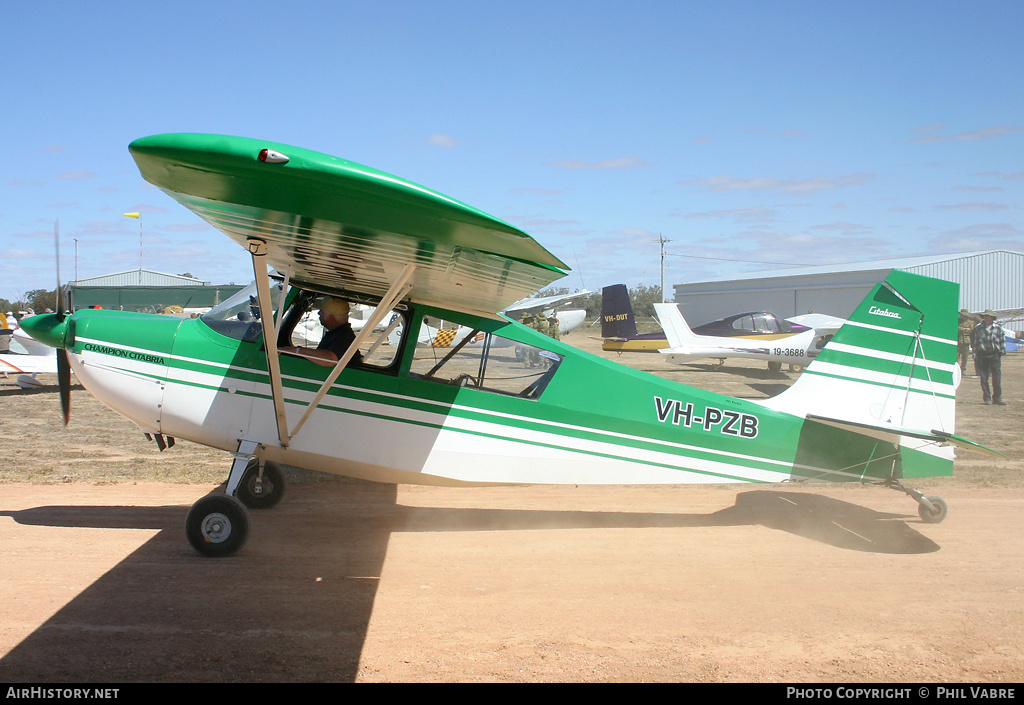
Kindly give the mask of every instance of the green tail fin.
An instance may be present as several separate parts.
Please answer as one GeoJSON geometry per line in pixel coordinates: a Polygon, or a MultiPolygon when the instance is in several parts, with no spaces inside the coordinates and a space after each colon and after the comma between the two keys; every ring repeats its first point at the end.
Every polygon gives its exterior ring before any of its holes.
{"type": "MultiPolygon", "coordinates": [[[[895,270],[869,294],[790,389],[764,404],[772,408],[802,416],[820,417],[876,429],[912,430],[933,436],[935,431],[952,434],[955,426],[955,392],[961,378],[956,356],[959,288],[957,284],[895,270]]],[[[939,445],[935,440],[898,435],[904,476],[946,475],[952,472],[953,449],[939,445]]]]}

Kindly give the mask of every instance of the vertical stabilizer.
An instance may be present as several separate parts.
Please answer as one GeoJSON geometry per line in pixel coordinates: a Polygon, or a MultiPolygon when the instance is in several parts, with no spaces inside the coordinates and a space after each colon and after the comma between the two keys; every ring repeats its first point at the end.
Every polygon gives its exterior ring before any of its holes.
{"type": "MultiPolygon", "coordinates": [[[[953,283],[893,270],[884,282],[877,285],[788,391],[762,402],[767,407],[802,416],[822,417],[874,429],[953,433],[955,422],[955,392],[960,380],[956,356],[959,286],[953,283]]],[[[953,452],[932,442],[900,435],[900,446],[951,459],[953,452]]]]}
{"type": "Polygon", "coordinates": [[[624,284],[605,286],[602,291],[602,337],[606,339],[628,339],[637,337],[637,331],[634,314],[630,301],[627,288],[624,284]]]}
{"type": "Polygon", "coordinates": [[[676,303],[655,303],[654,307],[660,324],[665,333],[670,348],[688,347],[698,343],[699,339],[686,322],[676,303]]]}

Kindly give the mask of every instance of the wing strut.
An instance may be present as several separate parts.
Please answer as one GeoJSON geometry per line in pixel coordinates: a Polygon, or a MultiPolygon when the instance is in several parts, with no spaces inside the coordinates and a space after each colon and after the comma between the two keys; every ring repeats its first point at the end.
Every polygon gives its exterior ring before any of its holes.
{"type": "Polygon", "coordinates": [[[252,258],[262,327],[278,433],[281,446],[287,448],[290,442],[288,431],[275,329],[274,310],[271,298],[267,262],[268,247],[264,241],[251,238],[246,241],[252,258]]]}
{"type": "Polygon", "coordinates": [[[402,271],[390,286],[388,291],[382,298],[374,311],[345,353],[338,361],[299,421],[291,432],[292,437],[296,435],[322,400],[361,344],[372,334],[373,330],[412,289],[412,285],[408,283],[417,266],[411,263],[405,265],[402,271]]]}

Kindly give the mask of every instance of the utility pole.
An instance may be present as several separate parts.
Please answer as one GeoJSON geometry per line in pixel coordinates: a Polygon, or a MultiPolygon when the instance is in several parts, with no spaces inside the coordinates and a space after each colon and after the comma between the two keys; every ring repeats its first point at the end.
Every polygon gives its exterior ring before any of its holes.
{"type": "Polygon", "coordinates": [[[660,233],[658,243],[659,241],[661,248],[661,302],[664,303],[668,301],[666,294],[665,269],[665,259],[666,255],[665,250],[665,244],[670,241],[664,238],[660,233]]]}

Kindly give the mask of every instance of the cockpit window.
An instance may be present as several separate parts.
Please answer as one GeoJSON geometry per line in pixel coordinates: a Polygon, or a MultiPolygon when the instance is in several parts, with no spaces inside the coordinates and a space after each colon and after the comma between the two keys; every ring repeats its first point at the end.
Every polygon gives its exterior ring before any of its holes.
{"type": "MultiPolygon", "coordinates": [[[[289,345],[299,347],[316,348],[325,332],[319,316],[320,305],[328,297],[302,290],[291,305],[285,318],[286,326],[295,323],[286,338],[278,341],[278,345],[289,345]]],[[[404,313],[404,306],[402,311],[394,311],[374,327],[360,345],[359,367],[387,369],[395,364],[401,340],[400,334],[404,313]]],[[[357,336],[368,323],[375,309],[372,305],[351,301],[350,306],[349,323],[357,336]]]]}
{"type": "Polygon", "coordinates": [[[755,330],[753,317],[750,315],[744,315],[735,319],[732,324],[733,328],[738,330],[751,331],[755,330]]]}
{"type": "MultiPolygon", "coordinates": [[[[228,299],[201,316],[202,320],[214,330],[226,336],[246,342],[257,342],[262,334],[262,326],[255,282],[253,283],[241,290],[228,299]]],[[[271,281],[271,298],[275,311],[278,310],[283,292],[283,284],[271,281]]]]}
{"type": "MultiPolygon", "coordinates": [[[[253,283],[201,316],[202,320],[214,330],[226,336],[252,344],[261,340],[263,330],[257,296],[256,285],[253,283]]],[[[319,305],[327,296],[293,287],[287,301],[287,310],[283,311],[278,346],[289,346],[316,348],[324,333],[318,314],[319,305]]],[[[400,339],[392,333],[400,324],[405,314],[404,310],[395,312],[377,326],[360,346],[359,367],[385,369],[393,367],[396,361],[400,339]]],[[[356,335],[373,312],[373,306],[359,303],[351,302],[350,323],[356,335]]],[[[281,307],[284,290],[283,283],[271,280],[271,300],[276,316],[281,307]]]]}
{"type": "Polygon", "coordinates": [[[424,322],[415,339],[416,348],[410,371],[410,376],[447,384],[532,399],[539,398],[557,371],[563,356],[547,350],[467,327],[435,327],[424,322]]]}

